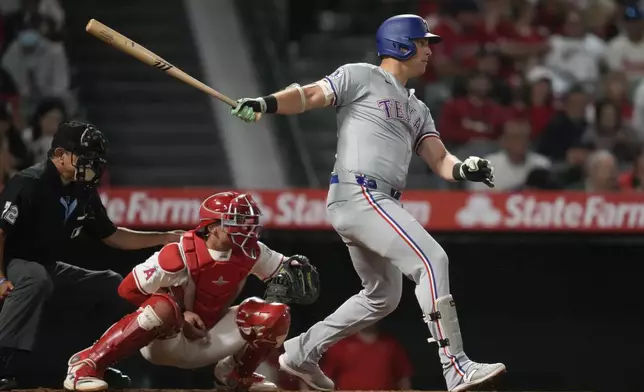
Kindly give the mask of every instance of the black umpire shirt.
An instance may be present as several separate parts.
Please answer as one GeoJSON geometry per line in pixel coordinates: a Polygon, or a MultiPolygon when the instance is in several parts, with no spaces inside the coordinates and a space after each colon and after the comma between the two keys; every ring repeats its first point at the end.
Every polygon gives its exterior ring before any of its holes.
{"type": "Polygon", "coordinates": [[[60,260],[64,255],[63,250],[82,232],[99,239],[103,239],[114,233],[117,228],[107,215],[106,211],[95,188],[88,188],[73,182],[65,186],[52,160],[47,159],[18,173],[8,181],[0,196],[0,204],[2,211],[0,227],[5,233],[4,263],[6,267],[15,257],[44,264],[60,260]]]}

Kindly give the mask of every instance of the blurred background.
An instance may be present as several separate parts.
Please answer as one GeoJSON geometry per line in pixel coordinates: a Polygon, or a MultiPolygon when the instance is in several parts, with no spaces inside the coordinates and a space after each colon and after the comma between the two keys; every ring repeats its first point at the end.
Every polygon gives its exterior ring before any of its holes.
{"type": "MultiPolygon", "coordinates": [[[[644,249],[644,2],[633,0],[115,0],[0,0],[0,182],[44,158],[58,123],[76,118],[96,124],[110,140],[109,169],[101,184],[101,196],[114,223],[140,229],[190,228],[195,222],[200,199],[222,189],[251,190],[260,201],[265,215],[264,242],[283,253],[304,253],[320,268],[323,295],[315,305],[294,308],[292,336],[330,313],[361,287],[344,246],[326,221],[324,199],[335,153],[336,131],[333,108],[294,116],[267,116],[251,126],[231,117],[226,105],[106,45],[83,31],[93,17],[151,50],[194,77],[233,98],[263,96],[291,84],[314,82],[348,62],[377,62],[374,33],[381,22],[397,13],[421,14],[444,42],[434,47],[428,73],[408,86],[429,106],[446,146],[462,160],[471,154],[489,158],[494,164],[497,187],[491,190],[472,184],[452,184],[439,180],[418,157],[413,159],[402,203],[445,246],[451,261],[451,286],[459,311],[466,351],[474,361],[505,362],[509,371],[498,390],[574,390],[643,391],[642,274],[638,272],[644,249]]],[[[370,331],[343,340],[326,353],[322,366],[342,389],[445,389],[435,346],[426,343],[429,334],[413,294],[413,284],[408,281],[400,308],[370,331]]],[[[40,355],[29,378],[34,386],[61,387],[69,355],[92,343],[108,326],[84,315],[67,315],[74,305],[53,299],[38,350],[40,355]]],[[[130,375],[136,388],[211,388],[212,368],[189,371],[151,366],[136,355],[117,366],[130,375]]],[[[118,252],[81,237],[68,259],[86,268],[108,268],[124,274],[155,251],[118,252]]],[[[288,390],[302,387],[278,372],[274,356],[260,369],[288,390]]],[[[262,294],[262,286],[253,280],[239,297],[262,294]]]]}

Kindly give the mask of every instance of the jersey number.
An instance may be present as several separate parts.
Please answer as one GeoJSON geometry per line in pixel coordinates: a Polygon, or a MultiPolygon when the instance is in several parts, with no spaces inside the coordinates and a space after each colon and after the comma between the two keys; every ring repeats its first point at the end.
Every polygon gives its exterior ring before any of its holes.
{"type": "Polygon", "coordinates": [[[6,202],[5,203],[4,208],[2,214],[2,218],[11,224],[15,224],[17,218],[19,213],[18,208],[16,205],[12,205],[12,203],[8,201],[6,202]]]}

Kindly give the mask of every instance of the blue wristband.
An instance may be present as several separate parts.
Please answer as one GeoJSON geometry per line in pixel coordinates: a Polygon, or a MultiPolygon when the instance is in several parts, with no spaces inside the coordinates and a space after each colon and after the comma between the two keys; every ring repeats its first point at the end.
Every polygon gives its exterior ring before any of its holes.
{"type": "Polygon", "coordinates": [[[5,283],[3,282],[8,281],[8,279],[6,278],[0,278],[0,284],[5,283]]]}

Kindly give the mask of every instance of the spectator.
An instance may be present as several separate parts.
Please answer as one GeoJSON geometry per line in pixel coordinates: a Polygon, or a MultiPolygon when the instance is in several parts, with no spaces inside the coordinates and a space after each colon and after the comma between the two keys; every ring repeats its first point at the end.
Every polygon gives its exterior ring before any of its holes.
{"type": "Polygon", "coordinates": [[[442,37],[442,43],[433,47],[433,53],[432,69],[428,69],[425,75],[426,78],[436,78],[464,76],[476,68],[476,53],[490,40],[479,22],[479,9],[475,0],[451,0],[443,3],[445,13],[434,30],[434,33],[442,37]]]}
{"type": "Polygon", "coordinates": [[[531,140],[536,140],[541,134],[556,113],[554,96],[553,92],[551,78],[544,76],[533,81],[532,83],[525,86],[523,99],[526,104],[525,108],[517,113],[517,115],[527,118],[531,126],[531,140]]]}
{"type": "Polygon", "coordinates": [[[622,190],[631,191],[636,191],[640,192],[644,191],[644,149],[642,149],[630,170],[620,175],[619,180],[619,185],[622,190]]]}
{"type": "Polygon", "coordinates": [[[567,14],[566,22],[561,35],[557,34],[550,38],[550,50],[545,60],[545,65],[554,72],[555,76],[560,80],[560,84],[554,84],[555,90],[561,86],[561,90],[554,92],[561,94],[576,84],[582,84],[591,91],[600,78],[600,65],[604,60],[606,45],[602,40],[593,34],[588,33],[579,12],[572,11],[567,14]]]}
{"type": "Polygon", "coordinates": [[[475,0],[450,0],[441,3],[441,13],[439,22],[432,31],[442,37],[442,43],[431,47],[433,52],[425,74],[421,78],[426,84],[424,95],[424,101],[433,113],[437,114],[442,104],[450,98],[455,80],[465,77],[476,68],[476,56],[481,47],[485,45],[489,40],[480,22],[478,5],[475,0]]]}
{"type": "Polygon", "coordinates": [[[23,132],[23,137],[33,155],[36,162],[44,161],[47,157],[47,153],[50,148],[53,137],[60,124],[66,121],[66,113],[64,104],[61,100],[54,98],[42,100],[37,107],[32,119],[31,126],[23,132]]]}
{"type": "Polygon", "coordinates": [[[556,34],[560,33],[565,22],[565,4],[559,0],[542,0],[536,2],[537,6],[536,11],[535,24],[540,27],[545,28],[549,34],[556,34]]]}
{"type": "Polygon", "coordinates": [[[608,46],[608,53],[607,57],[609,66],[611,70],[625,73],[630,83],[636,83],[644,78],[644,13],[638,6],[631,6],[626,8],[623,19],[623,24],[624,32],[611,40],[608,46]]]}
{"type": "Polygon", "coordinates": [[[589,98],[586,92],[580,87],[575,87],[565,95],[563,109],[556,114],[548,124],[541,135],[538,145],[537,152],[548,157],[553,161],[566,161],[573,165],[581,165],[586,159],[589,147],[582,142],[582,138],[587,131],[588,125],[586,118],[586,109],[589,102],[589,98]]]}
{"type": "Polygon", "coordinates": [[[509,84],[504,78],[502,74],[502,55],[494,46],[481,48],[477,59],[478,63],[478,71],[486,75],[489,79],[491,83],[490,97],[498,103],[502,105],[510,105],[512,98],[512,90],[509,84]]]}
{"type": "Polygon", "coordinates": [[[509,121],[505,124],[503,133],[500,139],[501,150],[484,157],[494,163],[495,177],[495,188],[489,188],[485,185],[481,186],[477,184],[468,184],[470,190],[482,191],[486,190],[495,191],[510,191],[517,190],[523,187],[530,172],[535,169],[540,168],[550,168],[550,162],[548,158],[534,152],[530,151],[530,136],[531,132],[529,122],[525,120],[514,119],[509,121]]]}
{"type": "Polygon", "coordinates": [[[514,59],[523,59],[535,56],[539,57],[547,53],[549,48],[547,40],[548,29],[541,27],[535,25],[536,9],[533,1],[529,0],[519,1],[513,3],[514,6],[513,11],[514,17],[516,21],[513,27],[511,38],[514,48],[514,59]]]}
{"type": "Polygon", "coordinates": [[[411,383],[410,378],[413,371],[410,360],[401,345],[392,337],[380,331],[377,323],[353,335],[346,338],[331,346],[323,356],[321,366],[325,374],[335,381],[336,390],[411,390],[411,383]]]}
{"type": "Polygon", "coordinates": [[[12,77],[16,83],[25,107],[24,110],[27,114],[40,99],[47,96],[65,98],[69,97],[69,90],[70,77],[67,58],[64,50],[58,45],[54,45],[34,27],[21,31],[16,41],[10,45],[2,60],[2,65],[12,77]]]}
{"type": "Polygon", "coordinates": [[[10,109],[14,116],[14,121],[17,126],[22,126],[22,118],[20,115],[20,104],[19,93],[16,85],[13,79],[5,69],[0,65],[0,102],[6,102],[10,105],[10,109]]]}
{"type": "Polygon", "coordinates": [[[582,189],[587,192],[613,192],[619,190],[617,161],[612,153],[606,150],[596,150],[589,155],[584,167],[584,179],[583,183],[573,185],[570,189],[582,189]]]}
{"type": "Polygon", "coordinates": [[[19,131],[14,124],[9,104],[0,102],[0,139],[5,140],[8,152],[12,159],[11,167],[16,170],[22,170],[32,165],[33,163],[33,159],[31,154],[25,144],[19,131]]]}
{"type": "Polygon", "coordinates": [[[469,77],[467,84],[467,96],[453,99],[445,104],[440,117],[440,127],[443,140],[450,143],[461,144],[477,139],[496,140],[500,132],[506,116],[506,111],[489,97],[491,86],[489,78],[480,72],[469,77]]]}
{"type": "Polygon", "coordinates": [[[628,81],[625,74],[621,72],[610,72],[604,79],[602,94],[600,94],[601,98],[614,104],[618,107],[620,114],[624,119],[625,121],[630,122],[633,115],[633,106],[630,100],[629,94],[628,81]]]}
{"type": "Polygon", "coordinates": [[[619,111],[619,107],[613,103],[608,101],[604,101],[596,104],[595,125],[589,128],[583,138],[584,142],[597,148],[612,152],[616,158],[620,163],[632,162],[636,158],[639,140],[636,134],[630,127],[623,125],[622,118],[619,111]]]}
{"type": "Polygon", "coordinates": [[[65,13],[58,0],[21,0],[21,4],[18,10],[7,15],[5,19],[6,23],[6,41],[11,42],[15,39],[21,31],[30,26],[38,25],[39,20],[43,17],[50,18],[54,23],[56,30],[60,31],[64,25],[65,17],[65,13]]]}

